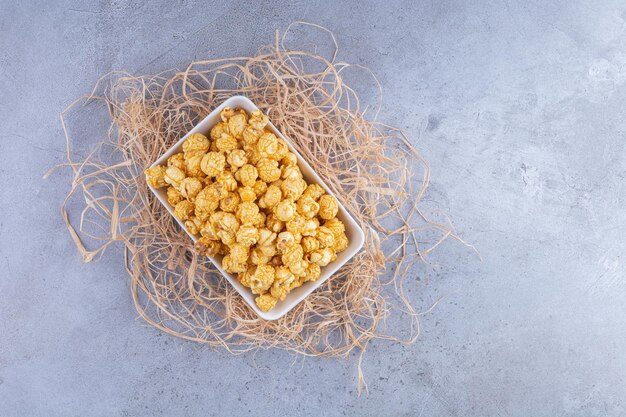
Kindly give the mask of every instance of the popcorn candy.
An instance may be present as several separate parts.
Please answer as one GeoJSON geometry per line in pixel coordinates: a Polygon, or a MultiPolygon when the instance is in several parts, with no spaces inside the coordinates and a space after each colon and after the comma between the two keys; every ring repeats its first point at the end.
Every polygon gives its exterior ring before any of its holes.
{"type": "Polygon", "coordinates": [[[273,158],[277,152],[279,147],[278,143],[278,139],[273,133],[269,132],[265,132],[260,136],[256,145],[256,149],[259,154],[262,158],[273,158]]]}
{"type": "Polygon", "coordinates": [[[275,270],[272,266],[265,264],[267,265],[259,265],[254,272],[250,279],[251,289],[253,294],[261,294],[267,291],[272,285],[274,281],[275,277],[275,270]]]}
{"type": "Polygon", "coordinates": [[[313,200],[317,201],[321,196],[325,194],[325,192],[323,188],[318,184],[309,184],[305,190],[303,194],[303,195],[311,197],[313,200]]]}
{"type": "Polygon", "coordinates": [[[276,206],[282,199],[282,191],[278,186],[274,185],[270,185],[265,193],[259,200],[259,207],[264,208],[272,208],[276,206]]]}
{"type": "Polygon", "coordinates": [[[241,201],[246,202],[253,202],[256,200],[257,196],[253,188],[249,186],[244,186],[246,187],[240,187],[238,190],[241,200],[241,201]]]}
{"type": "Polygon", "coordinates": [[[194,234],[198,234],[203,224],[202,221],[195,216],[190,216],[189,220],[185,221],[185,226],[187,230],[189,233],[194,234]]]}
{"type": "Polygon", "coordinates": [[[293,219],[296,213],[296,206],[292,201],[284,200],[277,204],[274,208],[273,212],[276,218],[277,219],[284,222],[287,222],[293,219]]]}
{"type": "Polygon", "coordinates": [[[322,267],[327,265],[336,258],[336,254],[332,248],[325,248],[314,251],[308,255],[308,261],[316,264],[322,267]]]}
{"type": "Polygon", "coordinates": [[[276,298],[270,294],[262,294],[255,298],[255,302],[261,311],[267,312],[271,310],[276,304],[277,300],[277,298],[276,298]]]}
{"type": "Polygon", "coordinates": [[[194,133],[187,138],[183,144],[183,152],[186,154],[190,152],[198,152],[196,151],[204,152],[208,152],[210,147],[210,143],[207,137],[200,133],[194,133]]]}
{"type": "Polygon", "coordinates": [[[155,188],[160,188],[165,186],[169,184],[165,180],[165,176],[166,168],[162,166],[156,166],[146,170],[147,181],[149,185],[155,188]]]}
{"type": "Polygon", "coordinates": [[[337,218],[333,218],[324,222],[323,226],[327,228],[332,232],[336,239],[338,239],[345,231],[345,227],[343,223],[338,219],[337,218]]]}
{"type": "Polygon", "coordinates": [[[281,189],[284,198],[292,201],[296,201],[303,193],[307,186],[305,179],[299,178],[289,178],[284,180],[281,184],[281,189]]]}
{"type": "Polygon", "coordinates": [[[235,212],[241,201],[241,199],[238,193],[229,192],[226,196],[220,200],[219,206],[222,211],[229,212],[235,212]]]}
{"type": "Polygon", "coordinates": [[[259,240],[260,234],[258,228],[252,225],[242,225],[238,230],[236,234],[236,241],[239,243],[249,247],[253,245],[259,240]]]}
{"type": "Polygon", "coordinates": [[[289,290],[290,285],[295,279],[294,275],[287,267],[281,266],[275,269],[275,278],[271,287],[271,295],[277,299],[284,300],[289,290]]]}
{"type": "Polygon", "coordinates": [[[243,185],[253,187],[258,177],[259,173],[256,167],[250,164],[244,164],[235,174],[235,178],[243,185]]]}
{"type": "Polygon", "coordinates": [[[185,154],[185,165],[184,165],[187,175],[191,177],[199,177],[203,178],[207,175],[201,170],[201,164],[202,160],[206,154],[206,152],[199,151],[196,151],[185,154]]]}
{"type": "Polygon", "coordinates": [[[223,171],[216,175],[215,181],[223,187],[225,191],[232,192],[237,190],[238,185],[236,180],[232,173],[227,171],[223,171]]]}
{"type": "Polygon", "coordinates": [[[218,150],[228,152],[237,149],[239,145],[237,139],[229,134],[223,133],[219,138],[215,140],[215,145],[218,150]]]}
{"type": "Polygon", "coordinates": [[[278,166],[278,162],[274,160],[267,158],[261,158],[256,165],[258,169],[259,178],[268,183],[274,182],[280,178],[281,172],[280,168],[278,166]]]}
{"type": "Polygon", "coordinates": [[[321,248],[326,248],[330,247],[332,248],[335,244],[335,238],[331,230],[324,226],[318,227],[315,233],[315,236],[319,242],[321,248]]]}
{"type": "Polygon", "coordinates": [[[319,197],[319,204],[320,208],[319,209],[318,214],[321,218],[326,220],[334,218],[337,214],[338,210],[338,204],[337,200],[332,196],[327,194],[319,197]]]}
{"type": "Polygon", "coordinates": [[[186,200],[183,200],[176,205],[174,211],[174,216],[180,220],[184,221],[189,219],[194,213],[194,204],[186,200]]]}
{"type": "Polygon", "coordinates": [[[224,108],[220,115],[222,120],[211,129],[209,138],[199,133],[192,134],[183,142],[183,151],[168,158],[166,166],[156,166],[145,171],[148,184],[155,188],[167,187],[167,200],[174,208],[174,215],[183,222],[188,233],[199,236],[195,247],[199,254],[210,256],[223,255],[222,266],[225,271],[236,274],[239,281],[257,295],[255,302],[261,311],[269,311],[292,290],[307,282],[319,279],[322,268],[334,260],[338,253],[346,249],[349,243],[343,222],[336,218],[339,203],[318,184],[308,184],[303,178],[296,155],[290,151],[287,143],[268,130],[268,117],[258,110],[249,116],[241,109],[224,108]]]}
{"type": "Polygon", "coordinates": [[[246,152],[242,149],[235,149],[230,151],[227,157],[228,164],[232,167],[239,168],[243,166],[243,165],[247,163],[247,159],[246,152]]]}
{"type": "Polygon", "coordinates": [[[226,161],[224,154],[217,152],[208,152],[203,158],[201,162],[201,169],[204,173],[210,177],[214,177],[216,176],[225,169],[226,161]]]}
{"type": "Polygon", "coordinates": [[[200,237],[195,246],[198,251],[201,255],[208,256],[216,256],[220,251],[222,244],[218,241],[209,239],[205,237],[200,237]]]}
{"type": "Polygon", "coordinates": [[[307,237],[303,237],[301,241],[301,245],[305,253],[309,253],[319,249],[320,245],[319,241],[314,237],[312,236],[305,236],[307,237]]]}
{"type": "MultiPolygon", "coordinates": [[[[185,199],[182,195],[175,187],[171,186],[169,186],[167,190],[167,198],[170,205],[174,206],[185,199]]],[[[167,183],[164,184],[167,185],[167,183]]]]}
{"type": "Polygon", "coordinates": [[[167,166],[169,167],[173,166],[183,171],[185,171],[186,167],[185,158],[183,153],[178,153],[169,157],[167,161],[167,166]]]}
{"type": "Polygon", "coordinates": [[[296,202],[296,207],[298,214],[299,214],[306,218],[312,218],[318,213],[319,209],[319,204],[311,197],[306,195],[302,195],[296,202]]]}
{"type": "Polygon", "coordinates": [[[178,189],[181,182],[187,177],[184,171],[174,166],[170,166],[165,170],[164,179],[166,183],[172,185],[178,189]]]}
{"type": "Polygon", "coordinates": [[[296,166],[298,161],[297,157],[294,153],[290,152],[288,152],[283,158],[280,163],[284,166],[282,167],[291,166],[296,166]]]}
{"type": "Polygon", "coordinates": [[[187,177],[182,180],[179,186],[179,190],[181,195],[185,198],[191,202],[194,202],[197,195],[203,188],[203,184],[199,179],[192,177],[187,177]]]}
{"type": "Polygon", "coordinates": [[[259,213],[259,207],[255,203],[251,202],[245,202],[240,204],[237,208],[236,214],[238,219],[240,220],[242,224],[253,224],[257,221],[259,213]]]}

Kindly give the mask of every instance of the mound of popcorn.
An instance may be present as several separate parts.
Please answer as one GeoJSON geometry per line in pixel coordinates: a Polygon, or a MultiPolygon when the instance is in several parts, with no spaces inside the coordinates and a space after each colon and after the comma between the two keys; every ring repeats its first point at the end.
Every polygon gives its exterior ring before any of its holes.
{"type": "Polygon", "coordinates": [[[196,245],[198,252],[207,256],[222,256],[222,266],[227,272],[237,274],[239,281],[257,295],[256,304],[263,311],[269,311],[292,290],[320,277],[320,269],[336,259],[336,255],[349,245],[344,224],[337,218],[338,202],[318,184],[308,184],[303,177],[295,154],[290,151],[286,143],[267,129],[268,117],[258,110],[249,115],[242,109],[226,108],[220,113],[222,121],[211,129],[209,138],[199,133],[191,134],[183,144],[183,152],[170,156],[166,166],[156,166],[146,171],[148,183],[155,188],[167,187],[167,200],[174,208],[174,215],[183,222],[189,233],[200,236],[196,245]]]}

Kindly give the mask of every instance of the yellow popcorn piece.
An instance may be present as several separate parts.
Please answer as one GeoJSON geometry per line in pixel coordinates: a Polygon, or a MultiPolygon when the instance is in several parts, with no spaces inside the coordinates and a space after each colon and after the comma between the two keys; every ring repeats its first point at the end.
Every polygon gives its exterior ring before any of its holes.
{"type": "Polygon", "coordinates": [[[310,219],[316,216],[319,210],[319,204],[311,197],[306,195],[302,195],[296,202],[296,208],[298,213],[304,217],[310,219]]]}
{"type": "Polygon", "coordinates": [[[283,165],[282,167],[282,171],[281,178],[284,179],[293,179],[302,178],[302,174],[298,166],[296,165],[283,165]]]}
{"type": "Polygon", "coordinates": [[[229,118],[228,122],[228,130],[231,136],[237,139],[243,139],[243,132],[247,126],[246,127],[247,121],[247,117],[245,113],[236,114],[229,118]]]}
{"type": "Polygon", "coordinates": [[[304,253],[301,245],[295,243],[290,246],[284,249],[281,258],[283,265],[290,267],[300,262],[303,258],[304,253]]]}
{"type": "Polygon", "coordinates": [[[220,200],[219,206],[222,211],[229,212],[235,212],[241,201],[239,194],[232,192],[228,192],[226,196],[220,200]]]}
{"type": "Polygon", "coordinates": [[[221,137],[215,140],[215,147],[220,151],[229,152],[238,148],[239,146],[237,139],[229,134],[223,133],[221,137]]]}
{"type": "Polygon", "coordinates": [[[214,141],[221,137],[223,133],[228,133],[228,128],[227,123],[223,122],[219,122],[211,129],[210,134],[211,138],[214,141]]]}
{"type": "Polygon", "coordinates": [[[240,243],[234,243],[230,248],[229,254],[234,262],[239,263],[246,263],[248,259],[249,253],[249,247],[240,243]]]}
{"type": "Polygon", "coordinates": [[[256,165],[258,169],[258,174],[261,179],[267,183],[271,183],[279,179],[280,179],[281,171],[278,165],[277,161],[267,158],[260,158],[256,165]]]}
{"type": "Polygon", "coordinates": [[[236,234],[236,241],[241,244],[249,247],[257,243],[259,239],[260,235],[258,228],[252,225],[242,225],[238,230],[236,234]]]}
{"type": "Polygon", "coordinates": [[[323,226],[327,228],[332,232],[336,239],[338,239],[345,231],[345,225],[340,220],[336,218],[332,218],[324,222],[323,226]]]}
{"type": "Polygon", "coordinates": [[[267,264],[271,261],[271,256],[266,255],[261,247],[255,247],[255,248],[251,250],[249,259],[252,264],[257,265],[262,265],[267,264]]]}
{"type": "Polygon", "coordinates": [[[283,200],[275,206],[273,212],[276,218],[281,221],[286,222],[291,221],[294,217],[296,213],[296,205],[292,202],[287,200],[283,200]]]}
{"type": "Polygon", "coordinates": [[[336,237],[335,243],[332,248],[336,252],[334,253],[339,253],[343,251],[348,247],[349,241],[345,233],[342,233],[337,239],[336,237]]]}
{"type": "Polygon", "coordinates": [[[185,227],[188,232],[192,234],[197,235],[199,232],[203,224],[203,222],[195,216],[190,216],[189,220],[185,221],[185,227]]]}
{"type": "Polygon", "coordinates": [[[256,110],[251,113],[251,116],[248,122],[249,126],[255,130],[262,131],[267,125],[269,121],[268,117],[259,110],[256,110]]]}
{"type": "Polygon", "coordinates": [[[205,237],[200,237],[195,246],[196,249],[201,255],[213,257],[219,254],[222,246],[220,242],[215,240],[210,239],[205,237]]]}
{"type": "Polygon", "coordinates": [[[145,171],[147,179],[148,184],[154,188],[160,188],[168,185],[165,179],[166,168],[162,166],[156,166],[151,168],[150,168],[145,171]]]}
{"type": "Polygon", "coordinates": [[[314,263],[309,263],[307,267],[305,272],[304,277],[306,281],[315,281],[320,278],[321,270],[320,266],[314,263]]]}
{"type": "Polygon", "coordinates": [[[268,187],[267,183],[261,180],[257,180],[254,185],[253,188],[257,196],[258,197],[262,195],[267,191],[268,187]]]}
{"type": "Polygon", "coordinates": [[[301,259],[289,265],[289,268],[291,272],[295,275],[299,277],[304,276],[309,263],[305,260],[301,259]]]}
{"type": "Polygon", "coordinates": [[[222,267],[226,272],[233,273],[240,273],[246,271],[247,267],[246,262],[237,263],[230,253],[222,258],[222,267]]]}
{"type": "Polygon", "coordinates": [[[283,158],[280,163],[284,166],[297,166],[298,160],[297,161],[297,156],[293,153],[292,152],[288,152],[283,158]]]}
{"type": "Polygon", "coordinates": [[[217,188],[214,184],[208,186],[203,189],[196,195],[195,204],[195,213],[201,220],[206,221],[213,212],[219,207],[220,201],[220,193],[217,188]]]}
{"type": "Polygon", "coordinates": [[[271,158],[276,160],[279,161],[283,159],[288,153],[290,153],[288,146],[282,139],[278,139],[278,147],[276,152],[272,155],[271,154],[271,158]]]}
{"type": "Polygon", "coordinates": [[[296,242],[294,235],[290,232],[286,231],[278,234],[276,244],[277,249],[279,253],[283,253],[287,248],[295,244],[296,242]]]}
{"type": "Polygon", "coordinates": [[[284,198],[292,201],[296,201],[303,193],[307,186],[306,181],[301,178],[289,178],[284,180],[281,184],[281,189],[284,198]]]}
{"type": "Polygon", "coordinates": [[[203,188],[203,184],[199,179],[192,177],[187,177],[181,181],[179,186],[179,190],[182,196],[191,202],[194,202],[197,195],[203,188]]]}
{"type": "Polygon", "coordinates": [[[270,291],[272,296],[283,301],[286,297],[287,293],[289,292],[289,288],[292,283],[296,278],[287,267],[281,266],[277,268],[276,267],[275,278],[270,291]]]}
{"type": "Polygon", "coordinates": [[[281,202],[282,198],[282,192],[279,186],[274,185],[270,185],[267,189],[264,195],[260,198],[258,203],[259,207],[264,208],[274,208],[277,204],[281,202]]]}
{"type": "Polygon", "coordinates": [[[309,184],[305,190],[303,194],[303,195],[311,197],[313,200],[317,201],[321,196],[325,194],[325,192],[323,188],[318,184],[309,184]]]}
{"type": "Polygon", "coordinates": [[[241,200],[241,201],[246,202],[253,202],[256,200],[257,196],[253,188],[249,186],[244,186],[246,187],[240,187],[238,190],[241,200]]]}
{"type": "Polygon", "coordinates": [[[239,273],[237,277],[240,283],[244,286],[250,288],[251,284],[250,280],[255,270],[254,266],[249,266],[246,270],[246,271],[239,273]]]}
{"type": "Polygon", "coordinates": [[[259,138],[262,133],[262,130],[256,129],[251,126],[247,126],[244,130],[242,134],[242,138],[244,142],[248,145],[254,145],[258,142],[259,138]]]}
{"type": "Polygon", "coordinates": [[[304,223],[300,232],[303,236],[314,236],[319,226],[319,221],[316,217],[312,219],[305,219],[304,223]]]}
{"type": "Polygon", "coordinates": [[[183,200],[176,205],[174,211],[174,216],[180,220],[184,221],[189,219],[194,213],[194,204],[186,200],[183,200]]]}
{"type": "Polygon", "coordinates": [[[273,133],[269,132],[264,132],[259,138],[256,145],[256,149],[259,154],[262,158],[273,158],[277,153],[279,148],[278,139],[273,133]]]}
{"type": "Polygon", "coordinates": [[[183,171],[185,171],[186,168],[185,157],[183,153],[178,153],[169,157],[167,161],[167,166],[170,167],[175,167],[183,171]]]}
{"type": "Polygon", "coordinates": [[[267,216],[266,223],[266,227],[270,230],[275,233],[278,233],[282,231],[285,226],[284,222],[281,221],[276,218],[276,216],[272,213],[267,216]]]}
{"type": "Polygon", "coordinates": [[[275,269],[271,266],[266,264],[264,265],[259,265],[254,272],[250,279],[252,294],[261,294],[267,291],[272,285],[274,281],[275,277],[275,269]]]}
{"type": "Polygon", "coordinates": [[[309,253],[319,249],[320,245],[318,240],[315,237],[311,236],[307,236],[302,238],[301,243],[302,248],[305,253],[309,253]]]}
{"type": "Polygon", "coordinates": [[[183,151],[185,154],[189,152],[208,152],[210,147],[210,142],[208,138],[204,135],[200,133],[194,133],[185,140],[183,144],[183,151]]]}
{"type": "Polygon", "coordinates": [[[235,174],[235,178],[243,185],[252,187],[254,186],[259,175],[259,173],[256,167],[250,164],[244,164],[235,174]]]}
{"type": "Polygon", "coordinates": [[[232,107],[224,107],[224,109],[220,112],[220,116],[223,122],[227,122],[230,117],[231,117],[238,113],[237,112],[236,110],[231,108],[232,107]]]}
{"type": "Polygon", "coordinates": [[[237,208],[236,213],[237,217],[242,224],[253,224],[258,221],[259,211],[259,207],[255,203],[251,202],[245,202],[240,204],[237,208]]]}
{"type": "Polygon", "coordinates": [[[237,181],[231,172],[227,171],[223,171],[225,172],[221,172],[216,176],[215,181],[224,188],[225,191],[232,192],[236,190],[238,186],[237,181]]]}
{"type": "Polygon", "coordinates": [[[201,169],[204,173],[210,177],[214,177],[224,170],[226,165],[226,159],[223,153],[215,152],[208,152],[203,158],[201,162],[201,169]]]}
{"type": "Polygon", "coordinates": [[[247,159],[246,152],[242,149],[234,149],[228,153],[227,160],[228,164],[232,167],[237,168],[241,167],[247,163],[247,159]]]}
{"type": "Polygon", "coordinates": [[[166,183],[171,185],[179,189],[180,183],[187,177],[184,171],[174,166],[171,166],[165,169],[164,179],[166,183]]]}
{"type": "Polygon", "coordinates": [[[319,242],[321,248],[330,248],[334,247],[335,243],[335,239],[334,235],[331,230],[324,226],[320,226],[315,232],[315,236],[319,242]]]}
{"type": "Polygon", "coordinates": [[[173,186],[169,186],[167,190],[167,199],[170,205],[174,206],[183,200],[184,200],[184,198],[180,192],[174,187],[173,186]]]}
{"type": "Polygon", "coordinates": [[[319,217],[323,219],[328,220],[333,218],[337,215],[338,211],[338,203],[335,197],[327,194],[319,197],[319,205],[320,207],[318,213],[319,217]]]}
{"type": "Polygon", "coordinates": [[[199,151],[190,152],[185,155],[185,169],[188,176],[193,177],[203,178],[207,175],[201,170],[201,163],[204,156],[206,152],[199,151]]]}
{"type": "Polygon", "coordinates": [[[270,294],[262,294],[255,298],[255,302],[258,307],[261,311],[266,312],[270,311],[275,306],[277,302],[277,298],[270,294]]]}
{"type": "Polygon", "coordinates": [[[316,264],[322,267],[326,266],[336,258],[336,254],[332,248],[325,248],[314,251],[308,255],[308,261],[316,264]]]}

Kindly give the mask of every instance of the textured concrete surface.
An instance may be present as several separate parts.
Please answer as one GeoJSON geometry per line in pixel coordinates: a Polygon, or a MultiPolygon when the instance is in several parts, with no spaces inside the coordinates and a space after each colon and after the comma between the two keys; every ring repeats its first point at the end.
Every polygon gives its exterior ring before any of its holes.
{"type": "MultiPolygon", "coordinates": [[[[178,2],[100,1],[19,2],[0,0],[0,205],[0,416],[270,415],[597,416],[626,414],[626,209],[626,48],[626,3],[618,1],[460,1],[351,3],[347,2],[178,2]],[[83,265],[57,211],[68,186],[69,173],[61,171],[45,182],[42,173],[65,158],[58,113],[75,98],[89,91],[100,75],[116,68],[138,74],[185,66],[193,58],[250,54],[293,20],[310,20],[333,29],[341,46],[340,59],[370,67],[379,77],[386,95],[381,119],[406,129],[432,166],[432,187],[427,196],[428,209],[448,212],[462,235],[479,249],[483,263],[460,245],[446,242],[436,253],[432,265],[419,271],[421,280],[414,292],[418,308],[425,310],[443,296],[437,307],[422,317],[422,337],[411,347],[381,341],[371,345],[363,362],[370,393],[357,398],[355,360],[299,359],[278,350],[234,357],[176,340],[145,325],[135,314],[118,248],[111,249],[99,263],[83,265]]],[[[94,121],[73,127],[78,134],[104,121],[102,114],[93,114],[94,121]]],[[[355,76],[356,83],[367,88],[367,80],[355,76]]],[[[312,40],[322,45],[327,39],[320,35],[312,40]]],[[[84,135],[84,150],[94,138],[84,135]]]]}

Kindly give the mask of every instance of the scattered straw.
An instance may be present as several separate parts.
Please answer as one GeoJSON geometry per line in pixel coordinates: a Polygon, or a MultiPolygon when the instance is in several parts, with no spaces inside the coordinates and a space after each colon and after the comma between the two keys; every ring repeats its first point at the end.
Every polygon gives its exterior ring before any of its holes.
{"type": "MultiPolygon", "coordinates": [[[[237,353],[253,349],[276,347],[305,355],[326,356],[346,356],[356,349],[361,354],[373,338],[400,340],[379,330],[379,322],[390,314],[398,311],[407,327],[402,342],[413,343],[419,334],[418,316],[405,292],[406,283],[417,278],[406,273],[411,265],[425,258],[434,245],[423,248],[417,234],[437,232],[434,246],[447,237],[459,238],[447,225],[426,221],[418,206],[430,180],[428,166],[401,130],[365,118],[358,96],[344,81],[343,75],[350,66],[336,61],[336,49],[330,60],[309,52],[288,50],[277,33],[275,44],[261,49],[255,57],[195,61],[184,71],[144,77],[113,73],[100,80],[93,93],[74,102],[61,115],[67,143],[67,164],[73,171],[72,187],[61,210],[72,238],[87,263],[97,257],[113,242],[121,242],[125,249],[125,265],[131,279],[132,296],[139,315],[150,324],[174,336],[237,353]],[[194,252],[192,242],[148,190],[142,171],[225,99],[238,93],[247,96],[264,111],[318,173],[367,232],[364,250],[281,320],[268,322],[258,318],[223,277],[207,261],[194,252]],[[92,153],[76,162],[66,121],[67,113],[81,103],[105,102],[112,120],[107,137],[92,153]],[[73,207],[76,194],[86,201],[79,220],[71,221],[66,207],[73,207]],[[95,249],[87,249],[86,239],[97,243],[95,249]],[[390,295],[401,303],[389,303],[390,295]]],[[[359,360],[359,392],[362,385],[361,356],[359,360]]]]}

